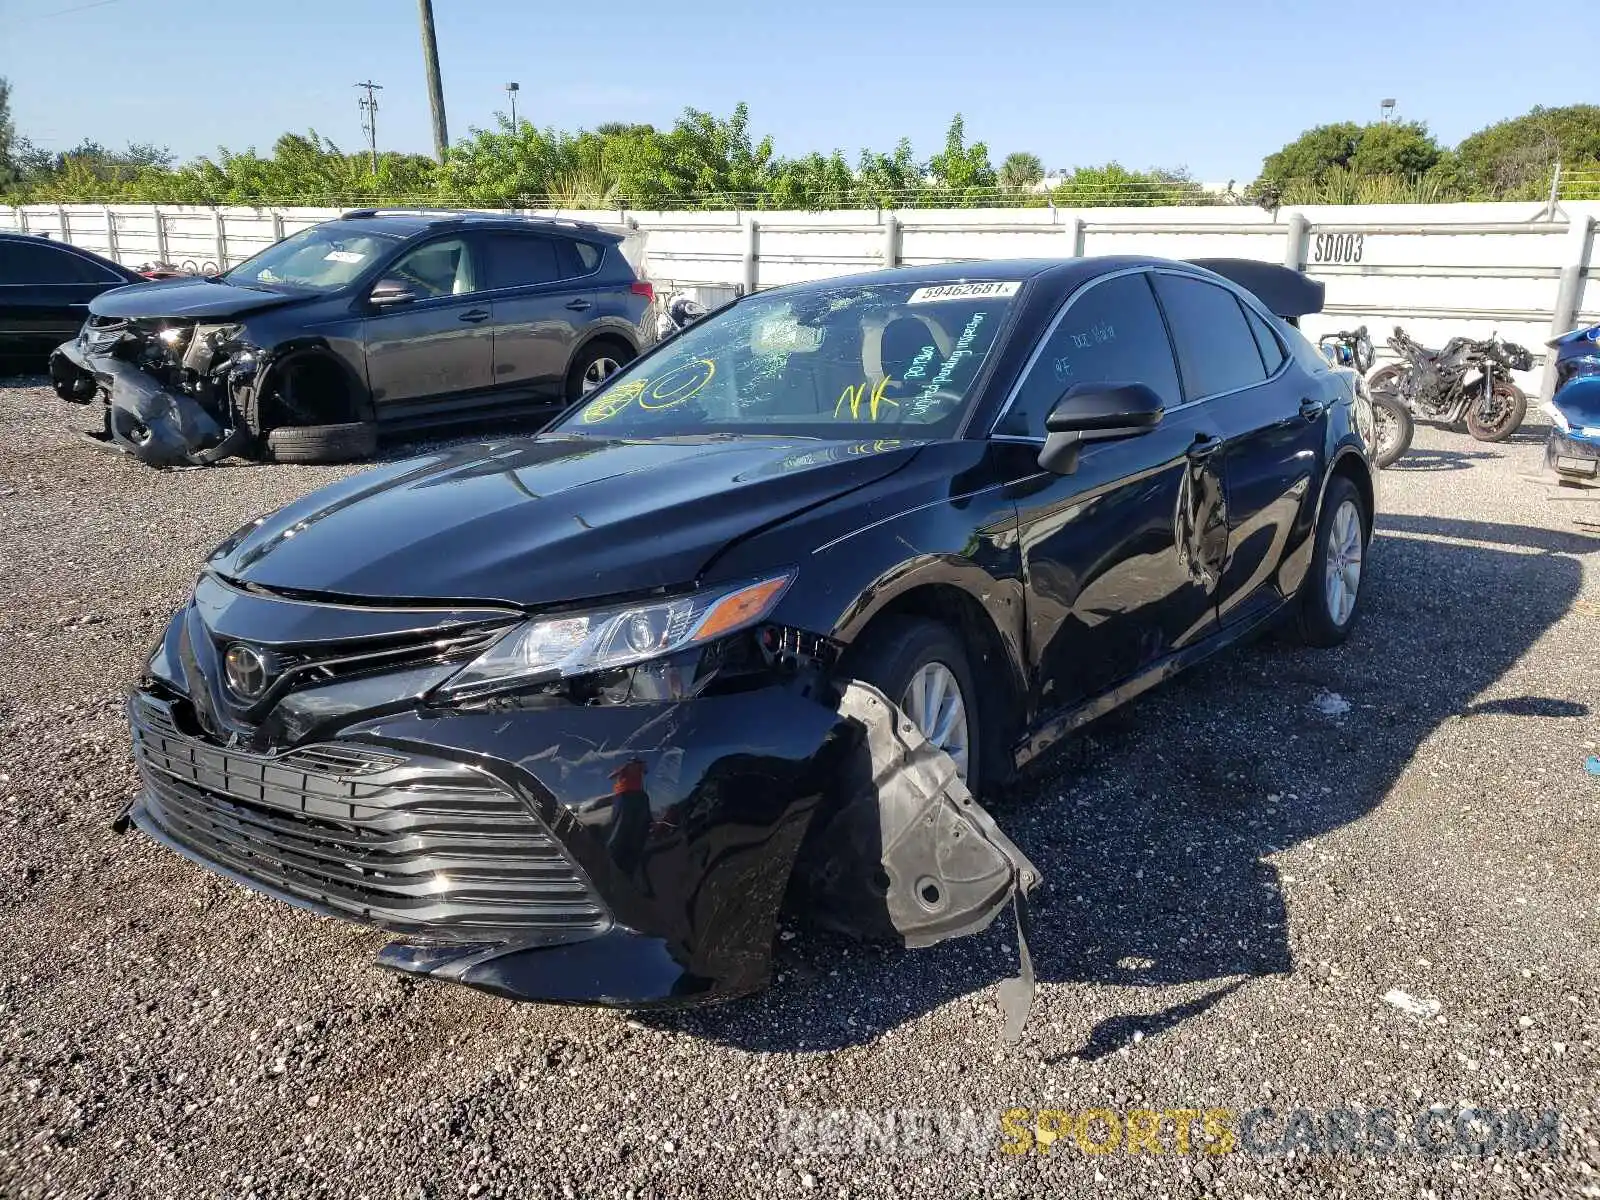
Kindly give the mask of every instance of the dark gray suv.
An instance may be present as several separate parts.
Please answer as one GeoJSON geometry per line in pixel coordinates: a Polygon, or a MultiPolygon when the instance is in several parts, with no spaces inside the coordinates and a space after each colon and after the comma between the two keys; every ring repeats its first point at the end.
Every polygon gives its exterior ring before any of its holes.
{"type": "Polygon", "coordinates": [[[654,293],[623,254],[628,234],[581,222],[491,214],[366,209],[297,232],[219,277],[180,279],[116,289],[94,298],[83,331],[51,356],[51,378],[63,400],[106,403],[103,443],[158,466],[201,464],[239,453],[285,461],[331,461],[365,456],[375,449],[380,430],[408,430],[494,415],[555,413],[636,356],[651,337],[645,317],[654,293]]]}

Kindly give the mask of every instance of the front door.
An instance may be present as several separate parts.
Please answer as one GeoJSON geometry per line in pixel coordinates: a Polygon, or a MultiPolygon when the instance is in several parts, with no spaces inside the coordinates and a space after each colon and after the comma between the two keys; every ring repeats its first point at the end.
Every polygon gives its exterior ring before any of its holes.
{"type": "Polygon", "coordinates": [[[1077,296],[1050,332],[994,431],[1002,439],[1016,439],[1018,477],[1010,490],[1017,506],[1027,617],[1031,712],[1035,721],[1092,698],[1211,633],[1216,625],[1215,595],[1227,541],[1222,491],[1215,457],[1223,442],[1202,405],[1185,405],[1169,340],[1145,271],[1103,277],[1077,296]],[[1075,383],[1146,383],[1169,407],[1158,427],[1142,435],[1084,447],[1075,473],[1057,477],[1030,465],[1044,439],[1044,419],[1061,395],[1075,383]]]}
{"type": "Polygon", "coordinates": [[[492,385],[493,305],[484,292],[481,267],[467,237],[459,235],[431,241],[405,252],[385,271],[377,287],[401,287],[415,297],[406,303],[372,310],[364,325],[369,382],[379,419],[403,418],[425,403],[431,409],[439,398],[460,397],[465,405],[492,385]]]}
{"type": "Polygon", "coordinates": [[[1325,402],[1287,352],[1266,318],[1232,290],[1192,276],[1161,272],[1154,280],[1171,329],[1186,390],[1204,401],[1226,444],[1219,456],[1229,522],[1227,561],[1218,593],[1219,615],[1224,625],[1259,616],[1281,604],[1285,597],[1278,583],[1279,572],[1296,536],[1304,540],[1301,515],[1310,512],[1313,483],[1322,476],[1325,402]]]}

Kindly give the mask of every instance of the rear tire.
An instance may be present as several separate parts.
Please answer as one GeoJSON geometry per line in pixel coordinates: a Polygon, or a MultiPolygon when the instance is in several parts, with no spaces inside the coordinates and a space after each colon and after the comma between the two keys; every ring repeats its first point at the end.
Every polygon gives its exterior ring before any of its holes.
{"type": "Polygon", "coordinates": [[[283,426],[269,430],[264,439],[264,459],[284,463],[314,464],[345,462],[368,458],[377,451],[377,427],[371,422],[350,423],[303,426],[283,426]]]}
{"type": "Polygon", "coordinates": [[[844,673],[877,687],[916,723],[926,739],[952,754],[970,791],[978,792],[989,764],[983,741],[980,696],[961,643],[949,627],[930,618],[891,616],[880,619],[865,633],[866,640],[853,646],[844,673]],[[941,671],[946,685],[954,684],[960,713],[934,696],[941,671]],[[918,705],[908,695],[915,681],[919,697],[932,702],[918,705]]]}
{"type": "Polygon", "coordinates": [[[573,361],[569,369],[565,391],[568,406],[578,403],[588,393],[634,359],[637,354],[621,343],[602,338],[583,348],[573,361]]]}
{"type": "Polygon", "coordinates": [[[1511,436],[1520,426],[1526,414],[1526,395],[1510,381],[1500,381],[1494,385],[1495,412],[1487,421],[1479,412],[1477,399],[1470,404],[1464,417],[1468,431],[1476,440],[1486,442],[1500,442],[1511,436]]]}
{"type": "Polygon", "coordinates": [[[1400,458],[1411,446],[1414,435],[1414,421],[1409,410],[1399,398],[1390,392],[1371,396],[1371,403],[1377,428],[1372,458],[1374,465],[1381,469],[1387,468],[1400,458]]]}
{"type": "Polygon", "coordinates": [[[1341,645],[1355,625],[1361,610],[1370,518],[1359,490],[1347,476],[1334,475],[1327,484],[1318,521],[1315,547],[1309,572],[1301,587],[1297,620],[1300,639],[1317,648],[1341,645]]]}

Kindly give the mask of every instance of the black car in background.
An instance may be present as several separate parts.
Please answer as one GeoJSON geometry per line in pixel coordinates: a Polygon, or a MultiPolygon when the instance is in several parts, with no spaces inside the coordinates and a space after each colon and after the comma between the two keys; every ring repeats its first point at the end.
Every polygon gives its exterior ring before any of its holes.
{"type": "Polygon", "coordinates": [[[49,355],[65,339],[76,335],[88,315],[90,301],[109,289],[145,281],[139,273],[89,251],[34,234],[0,233],[0,371],[36,372],[44,369],[49,355]]]}
{"type": "Polygon", "coordinates": [[[583,222],[492,214],[368,210],[358,210],[294,234],[220,276],[169,280],[96,298],[80,334],[51,357],[51,373],[58,395],[73,402],[106,401],[104,441],[157,466],[207,463],[234,454],[255,454],[286,461],[328,461],[365,456],[374,450],[380,430],[411,429],[501,414],[554,413],[634,358],[648,339],[645,315],[654,294],[622,254],[626,235],[583,222]]]}
{"type": "Polygon", "coordinates": [[[1339,644],[1357,621],[1375,501],[1367,401],[1279,313],[1221,274],[1178,261],[1120,257],[917,266],[757,293],[663,341],[539,436],[439,451],[342,480],[253,522],[220,544],[164,633],[129,704],[142,789],[130,817],[147,834],[211,868],[292,903],[399,932],[381,962],[521,998],[640,1006],[726,997],[766,983],[779,905],[788,894],[830,926],[924,945],[984,927],[1038,876],[976,801],[1086,721],[1268,624],[1286,620],[1312,645],[1339,644]]]}

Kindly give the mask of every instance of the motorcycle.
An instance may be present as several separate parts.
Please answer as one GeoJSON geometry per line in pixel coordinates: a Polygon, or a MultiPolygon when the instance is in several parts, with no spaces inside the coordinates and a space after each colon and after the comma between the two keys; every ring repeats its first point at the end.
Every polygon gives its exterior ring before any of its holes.
{"type": "Polygon", "coordinates": [[[656,331],[658,341],[672,336],[708,315],[707,308],[684,292],[678,292],[669,297],[657,316],[656,331]]]}
{"type": "Polygon", "coordinates": [[[1397,326],[1388,344],[1402,360],[1372,372],[1366,382],[1372,394],[1397,394],[1415,416],[1453,425],[1464,420],[1471,437],[1484,442],[1500,442],[1519,429],[1526,412],[1526,396],[1511,378],[1511,371],[1532,369],[1532,352],[1517,344],[1504,341],[1496,334],[1483,340],[1454,337],[1441,351],[1424,348],[1397,326]]]}
{"type": "MultiPolygon", "coordinates": [[[[1371,453],[1373,464],[1380,468],[1388,468],[1410,448],[1414,435],[1414,421],[1410,410],[1397,394],[1391,391],[1369,394],[1374,420],[1374,443],[1371,453]]],[[[1353,370],[1357,381],[1361,385],[1363,373],[1371,369],[1376,355],[1364,324],[1356,330],[1323,335],[1318,342],[1318,348],[1332,365],[1353,370]]]]}

